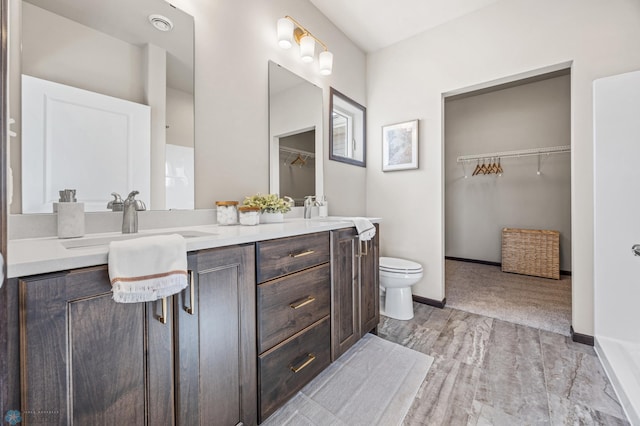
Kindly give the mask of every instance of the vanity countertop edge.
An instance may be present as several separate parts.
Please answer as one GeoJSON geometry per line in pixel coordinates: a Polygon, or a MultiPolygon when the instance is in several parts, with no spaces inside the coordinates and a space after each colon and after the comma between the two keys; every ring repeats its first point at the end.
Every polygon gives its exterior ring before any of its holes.
{"type": "MultiPolygon", "coordinates": [[[[186,238],[187,252],[206,249],[250,243],[345,228],[355,226],[348,218],[330,217],[313,219],[286,219],[281,223],[274,223],[251,226],[232,226],[206,225],[145,230],[140,230],[138,236],[153,235],[182,231],[199,231],[210,235],[186,238]]],[[[108,264],[108,245],[69,249],[64,247],[62,243],[70,240],[53,237],[8,240],[7,278],[14,278],[108,264]]],[[[89,234],[73,240],[101,237],[116,237],[123,234],[115,232],[98,234],[89,234]]],[[[381,223],[381,218],[367,218],[374,223],[381,223]]]]}

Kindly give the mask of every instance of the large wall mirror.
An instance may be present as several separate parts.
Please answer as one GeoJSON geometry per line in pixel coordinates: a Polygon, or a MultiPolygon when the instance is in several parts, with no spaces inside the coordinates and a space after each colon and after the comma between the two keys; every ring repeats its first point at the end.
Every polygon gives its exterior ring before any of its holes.
{"type": "Polygon", "coordinates": [[[21,65],[10,70],[11,95],[21,94],[19,103],[12,102],[10,114],[16,121],[17,137],[11,141],[13,185],[12,213],[51,213],[51,202],[57,201],[59,189],[77,189],[78,200],[85,202],[86,211],[105,211],[113,191],[125,195],[136,188],[149,209],[194,209],[194,21],[192,17],[162,0],[10,0],[22,10],[21,29],[11,32],[12,46],[22,46],[22,50],[12,49],[12,61],[21,65]]]}
{"type": "Polygon", "coordinates": [[[270,192],[293,198],[298,206],[302,205],[306,195],[323,195],[323,175],[322,146],[323,142],[322,123],[322,89],[305,80],[279,65],[269,61],[269,133],[270,165],[270,192]]]}
{"type": "Polygon", "coordinates": [[[330,88],[330,101],[329,146],[330,150],[329,159],[363,167],[366,167],[366,108],[333,88],[330,88]]]}

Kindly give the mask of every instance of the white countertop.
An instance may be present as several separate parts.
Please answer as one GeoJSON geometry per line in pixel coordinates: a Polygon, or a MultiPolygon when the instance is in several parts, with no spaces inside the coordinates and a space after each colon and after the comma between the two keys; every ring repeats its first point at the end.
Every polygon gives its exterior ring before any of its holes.
{"type": "MultiPolygon", "coordinates": [[[[108,244],[70,249],[64,246],[65,242],[80,242],[91,239],[122,236],[120,233],[104,233],[102,234],[88,234],[81,238],[67,239],[60,239],[53,237],[12,240],[8,241],[8,255],[7,264],[8,278],[12,278],[106,264],[108,259],[108,244]]],[[[191,251],[260,241],[332,230],[353,226],[352,222],[345,218],[331,217],[327,218],[301,219],[285,219],[284,223],[264,224],[253,226],[227,226],[211,225],[142,230],[136,236],[164,234],[181,231],[186,232],[192,231],[211,234],[186,238],[187,250],[191,251]]],[[[371,218],[371,222],[381,222],[376,218],[371,218]]]]}

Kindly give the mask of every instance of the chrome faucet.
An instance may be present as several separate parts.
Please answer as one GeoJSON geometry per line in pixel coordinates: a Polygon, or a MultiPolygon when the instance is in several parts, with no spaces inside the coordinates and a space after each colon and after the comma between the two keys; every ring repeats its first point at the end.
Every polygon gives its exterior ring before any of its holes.
{"type": "Polygon", "coordinates": [[[305,196],[304,205],[304,218],[306,219],[310,219],[311,217],[311,211],[314,204],[314,196],[305,196]]]}
{"type": "Polygon", "coordinates": [[[111,194],[114,198],[114,199],[108,202],[107,209],[109,209],[113,211],[114,212],[119,211],[123,211],[123,207],[124,207],[122,198],[121,197],[118,193],[112,192],[111,194]]]}
{"type": "Polygon", "coordinates": [[[147,209],[143,201],[134,199],[139,192],[134,190],[135,191],[130,192],[127,198],[123,204],[123,216],[122,233],[138,233],[138,218],[137,211],[143,211],[147,209]]]}

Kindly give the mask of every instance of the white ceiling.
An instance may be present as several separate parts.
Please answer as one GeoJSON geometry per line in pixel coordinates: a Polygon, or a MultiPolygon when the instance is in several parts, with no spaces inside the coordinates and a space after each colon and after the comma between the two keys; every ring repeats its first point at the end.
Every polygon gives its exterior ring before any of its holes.
{"type": "Polygon", "coordinates": [[[347,0],[309,0],[355,43],[366,52],[373,52],[423,32],[427,30],[494,3],[500,0],[347,0]]]}

